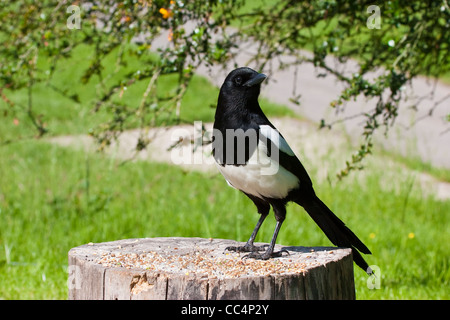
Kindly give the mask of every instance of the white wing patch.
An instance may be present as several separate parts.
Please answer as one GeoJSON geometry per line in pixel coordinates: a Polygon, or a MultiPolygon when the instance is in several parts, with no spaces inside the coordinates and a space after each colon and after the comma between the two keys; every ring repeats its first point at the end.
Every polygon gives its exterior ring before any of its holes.
{"type": "Polygon", "coordinates": [[[279,132],[268,125],[263,125],[261,126],[260,127],[260,134],[262,134],[266,139],[270,139],[279,150],[291,156],[295,156],[294,152],[292,150],[286,141],[280,134],[279,132]]]}

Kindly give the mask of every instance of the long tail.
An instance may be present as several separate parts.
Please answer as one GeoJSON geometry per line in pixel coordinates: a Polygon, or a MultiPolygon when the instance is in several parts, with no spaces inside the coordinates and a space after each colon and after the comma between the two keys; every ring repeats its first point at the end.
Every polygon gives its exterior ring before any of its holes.
{"type": "Polygon", "coordinates": [[[301,204],[311,217],[335,246],[352,248],[353,259],[356,264],[365,271],[370,274],[372,273],[368,265],[361,255],[358,250],[365,254],[371,254],[370,250],[362,242],[327,206],[316,196],[311,200],[301,204]]]}

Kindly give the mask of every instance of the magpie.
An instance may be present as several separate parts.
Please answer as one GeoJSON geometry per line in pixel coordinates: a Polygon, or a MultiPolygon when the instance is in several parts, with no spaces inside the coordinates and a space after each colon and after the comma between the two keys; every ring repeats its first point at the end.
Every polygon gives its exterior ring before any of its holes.
{"type": "Polygon", "coordinates": [[[218,168],[230,186],[243,192],[255,205],[260,217],[246,245],[228,248],[226,250],[249,253],[244,257],[265,260],[276,257],[280,257],[285,250],[274,252],[277,237],[286,216],[286,206],[289,201],[301,205],[333,244],[339,247],[351,248],[354,262],[370,275],[370,269],[360,253],[371,254],[370,250],[362,242],[315,194],[312,182],[306,170],[280,133],[264,114],[258,102],[261,84],[268,76],[247,67],[241,67],[230,72],[225,79],[219,93],[212,136],[212,152],[218,168]],[[276,222],[276,226],[270,244],[263,246],[254,245],[255,238],[272,206],[276,222]]]}

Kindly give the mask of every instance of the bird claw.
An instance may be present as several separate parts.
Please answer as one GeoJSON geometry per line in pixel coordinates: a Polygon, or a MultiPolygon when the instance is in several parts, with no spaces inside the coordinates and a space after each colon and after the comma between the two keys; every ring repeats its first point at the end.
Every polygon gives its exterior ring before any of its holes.
{"type": "Polygon", "coordinates": [[[252,252],[242,257],[242,259],[246,259],[251,258],[258,260],[267,260],[271,258],[282,257],[283,252],[288,254],[286,255],[290,255],[288,251],[285,249],[281,249],[280,251],[276,252],[267,252],[267,251],[261,254],[262,253],[256,252],[252,252]]]}

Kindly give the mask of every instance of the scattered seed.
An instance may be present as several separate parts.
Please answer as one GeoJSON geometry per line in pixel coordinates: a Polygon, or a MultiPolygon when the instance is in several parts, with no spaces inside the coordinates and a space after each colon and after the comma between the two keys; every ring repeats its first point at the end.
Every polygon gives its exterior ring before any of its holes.
{"type": "MultiPolygon", "coordinates": [[[[304,273],[308,267],[323,264],[323,261],[319,263],[316,259],[310,259],[311,255],[304,255],[300,258],[294,257],[264,260],[247,259],[243,260],[240,254],[228,252],[222,255],[218,256],[213,255],[211,250],[197,248],[193,251],[185,254],[171,254],[164,250],[164,253],[158,253],[154,251],[142,252],[106,252],[100,253],[93,261],[105,267],[114,268],[139,269],[182,274],[188,275],[195,274],[201,274],[206,276],[204,277],[221,279],[228,278],[236,278],[244,276],[264,276],[272,274],[300,273],[304,273]]],[[[313,257],[327,254],[326,252],[316,252],[313,257]]],[[[335,251],[328,251],[327,257],[334,252],[335,251]]],[[[172,250],[180,250],[177,247],[172,250]]]]}

